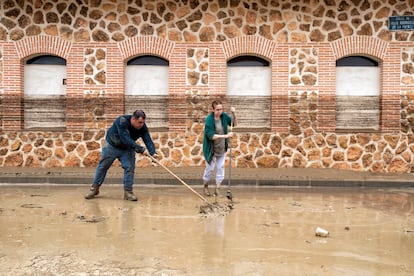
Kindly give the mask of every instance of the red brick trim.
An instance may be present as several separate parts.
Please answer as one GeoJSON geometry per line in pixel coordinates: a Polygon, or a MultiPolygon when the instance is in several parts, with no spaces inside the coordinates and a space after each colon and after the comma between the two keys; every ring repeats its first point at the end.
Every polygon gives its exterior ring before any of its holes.
{"type": "Polygon", "coordinates": [[[244,37],[239,37],[223,42],[222,45],[223,50],[226,60],[242,55],[246,55],[250,54],[259,55],[264,58],[270,61],[276,49],[277,45],[274,41],[266,39],[261,37],[253,36],[242,36],[244,37]]]}
{"type": "Polygon", "coordinates": [[[369,55],[383,60],[386,54],[389,43],[383,40],[375,38],[368,36],[354,36],[350,37],[346,37],[343,39],[338,40],[331,43],[332,51],[334,56],[336,60],[346,56],[360,54],[364,55],[369,55]]]}
{"type": "Polygon", "coordinates": [[[170,56],[175,46],[175,43],[158,37],[142,36],[144,37],[135,37],[131,39],[122,42],[118,44],[118,47],[124,60],[132,56],[143,54],[147,54],[156,55],[168,60],[170,60],[170,56]]]}
{"type": "Polygon", "coordinates": [[[272,76],[271,83],[272,83],[271,90],[271,113],[270,117],[271,131],[279,131],[286,132],[288,128],[287,95],[280,90],[280,78],[277,72],[280,68],[276,70],[278,56],[274,54],[278,52],[278,44],[271,40],[255,36],[242,36],[244,37],[239,37],[226,41],[221,44],[223,50],[224,56],[227,61],[235,57],[243,55],[253,55],[258,56],[267,60],[271,63],[272,76]]]}
{"type": "Polygon", "coordinates": [[[15,69],[13,70],[7,70],[7,74],[12,73],[13,75],[13,86],[8,88],[4,101],[7,105],[7,112],[13,114],[4,120],[4,130],[19,130],[23,129],[23,114],[24,114],[22,102],[24,93],[23,72],[24,70],[23,59],[31,56],[36,56],[44,54],[52,54],[63,58],[68,59],[73,43],[54,36],[32,36],[30,37],[26,37],[20,40],[10,44],[10,48],[14,48],[15,54],[13,60],[8,63],[10,67],[15,69]]]}
{"type": "Polygon", "coordinates": [[[63,58],[67,59],[68,54],[72,46],[72,42],[67,41],[55,36],[33,36],[29,37],[26,37],[16,42],[15,43],[16,51],[20,59],[33,55],[46,54],[53,54],[63,58]]]}
{"type": "Polygon", "coordinates": [[[389,42],[368,36],[352,36],[331,43],[331,46],[334,57],[337,60],[343,57],[353,55],[368,55],[379,60],[381,65],[381,102],[380,110],[382,111],[380,117],[380,128],[382,133],[399,131],[400,123],[399,124],[400,114],[400,89],[399,78],[394,77],[400,75],[400,47],[394,47],[389,42]],[[394,76],[391,78],[387,76],[394,76]]]}
{"type": "Polygon", "coordinates": [[[289,95],[288,91],[289,83],[289,61],[288,57],[289,49],[288,45],[278,45],[277,49],[272,53],[272,64],[271,103],[271,131],[274,132],[288,133],[289,129],[289,95]]]}

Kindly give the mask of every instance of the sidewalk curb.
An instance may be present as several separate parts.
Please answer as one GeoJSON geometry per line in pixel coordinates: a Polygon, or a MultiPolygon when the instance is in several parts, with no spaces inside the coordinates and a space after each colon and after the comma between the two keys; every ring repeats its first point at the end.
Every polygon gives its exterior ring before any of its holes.
{"type": "MultiPolygon", "coordinates": [[[[322,180],[316,179],[244,179],[234,179],[230,181],[232,186],[273,186],[277,187],[284,186],[315,187],[364,187],[387,188],[410,188],[414,187],[414,182],[404,180],[400,181],[374,180],[349,180],[327,179],[322,180]]],[[[0,183],[19,184],[60,184],[91,185],[93,177],[58,177],[52,176],[48,177],[44,176],[28,177],[20,177],[16,176],[12,177],[4,176],[6,177],[0,177],[0,183]]],[[[159,178],[135,177],[135,185],[181,185],[175,178],[159,178]]],[[[122,177],[106,177],[104,184],[116,185],[117,184],[122,185],[122,177]]],[[[182,178],[183,181],[192,186],[201,185],[201,178],[182,178]]],[[[222,185],[227,188],[227,180],[225,180],[222,185]]]]}
{"type": "MultiPolygon", "coordinates": [[[[335,169],[293,168],[232,168],[230,176],[227,173],[222,185],[227,187],[228,177],[230,177],[232,186],[289,186],[312,187],[369,187],[392,188],[409,188],[414,187],[414,174],[404,173],[384,173],[362,172],[335,169]]],[[[91,185],[95,174],[95,168],[38,168],[16,167],[0,167],[0,183],[7,184],[66,184],[91,185]]],[[[182,185],[179,181],[168,172],[160,167],[137,167],[135,170],[135,185],[182,185]]],[[[189,185],[198,186],[202,186],[202,176],[204,171],[204,167],[199,166],[195,167],[181,167],[171,168],[171,171],[189,185]]],[[[112,167],[107,174],[104,184],[119,185],[123,184],[123,169],[119,167],[112,167]]]]}

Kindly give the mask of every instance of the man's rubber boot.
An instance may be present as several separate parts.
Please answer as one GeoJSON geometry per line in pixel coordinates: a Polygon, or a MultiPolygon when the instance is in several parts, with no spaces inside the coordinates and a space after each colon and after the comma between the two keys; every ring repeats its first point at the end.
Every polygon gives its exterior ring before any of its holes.
{"type": "Polygon", "coordinates": [[[132,191],[124,191],[124,200],[133,201],[137,201],[138,199],[134,194],[132,191]]]}
{"type": "Polygon", "coordinates": [[[84,196],[86,200],[87,199],[91,199],[95,197],[99,194],[99,186],[91,186],[91,187],[88,193],[84,196]]]}

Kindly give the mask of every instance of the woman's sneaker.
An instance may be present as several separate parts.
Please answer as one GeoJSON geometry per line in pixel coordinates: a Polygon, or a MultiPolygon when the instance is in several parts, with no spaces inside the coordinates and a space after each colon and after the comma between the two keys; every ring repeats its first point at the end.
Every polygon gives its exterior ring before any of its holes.
{"type": "Polygon", "coordinates": [[[211,196],[208,186],[209,185],[204,184],[204,188],[203,191],[205,196],[211,196]]]}
{"type": "Polygon", "coordinates": [[[216,187],[215,189],[214,196],[219,197],[221,196],[220,191],[220,187],[216,187]]]}

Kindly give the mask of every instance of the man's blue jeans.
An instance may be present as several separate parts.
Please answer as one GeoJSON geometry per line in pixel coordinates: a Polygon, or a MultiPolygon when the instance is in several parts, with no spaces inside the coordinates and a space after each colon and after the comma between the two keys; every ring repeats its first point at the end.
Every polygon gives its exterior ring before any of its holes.
{"type": "Polygon", "coordinates": [[[135,151],[132,149],[121,149],[114,147],[107,143],[102,150],[101,159],[97,167],[93,183],[93,186],[101,186],[106,176],[107,172],[115,160],[118,159],[121,163],[122,167],[124,170],[124,191],[132,191],[134,182],[135,158],[135,151]]]}

